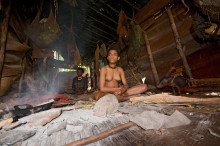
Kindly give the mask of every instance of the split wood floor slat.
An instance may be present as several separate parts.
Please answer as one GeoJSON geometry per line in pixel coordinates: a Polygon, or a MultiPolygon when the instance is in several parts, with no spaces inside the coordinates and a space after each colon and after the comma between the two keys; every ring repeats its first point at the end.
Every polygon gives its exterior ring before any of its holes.
{"type": "Polygon", "coordinates": [[[21,145],[22,146],[27,146],[27,141],[23,141],[21,145]]]}
{"type": "MultiPolygon", "coordinates": [[[[82,130],[79,132],[66,131],[66,129],[60,130],[62,131],[54,132],[52,135],[42,139],[41,141],[33,139],[28,140],[30,141],[25,141],[20,144],[23,146],[30,146],[28,145],[35,146],[58,146],[68,144],[75,141],[88,137],[99,134],[108,130],[116,127],[129,122],[129,121],[128,117],[116,117],[111,119],[110,119],[101,123],[93,124],[90,123],[84,124],[82,130]]],[[[142,129],[137,126],[133,126],[133,127],[124,130],[107,137],[98,141],[97,141],[87,145],[90,146],[101,146],[105,145],[112,146],[118,145],[116,146],[125,146],[123,145],[130,146],[135,145],[143,136],[144,134],[142,129]]]]}
{"type": "MultiPolygon", "coordinates": [[[[123,130],[123,131],[118,132],[117,134],[120,140],[123,144],[124,145],[128,146],[126,145],[132,145],[128,139],[128,138],[124,136],[124,135],[126,131],[123,130]]],[[[128,122],[127,120],[123,120],[120,118],[116,118],[115,117],[114,122],[116,125],[120,125],[124,124],[128,122]]]]}
{"type": "MultiPolygon", "coordinates": [[[[122,124],[116,122],[117,117],[116,119],[115,117],[114,119],[106,121],[107,124],[109,125],[110,129],[118,126],[122,124]]],[[[116,143],[118,145],[123,145],[123,144],[118,136],[118,133],[117,133],[113,135],[112,134],[112,139],[114,143],[116,143]]]]}
{"type": "MultiPolygon", "coordinates": [[[[93,125],[90,127],[93,134],[93,135],[97,135],[98,134],[102,132],[98,130],[100,129],[98,129],[96,124],[94,125],[93,125]]],[[[92,144],[96,145],[100,145],[101,146],[102,145],[102,141],[104,140],[100,140],[92,144]]]]}
{"type": "Polygon", "coordinates": [[[91,129],[92,125],[91,124],[87,124],[83,126],[83,129],[86,137],[94,136],[93,135],[93,133],[91,129]]]}
{"type": "MultiPolygon", "coordinates": [[[[93,130],[92,132],[92,127],[95,125],[88,124],[86,125],[85,125],[83,129],[85,132],[86,133],[86,137],[89,137],[94,135],[93,130]]],[[[100,142],[101,141],[96,141],[98,142],[94,142],[92,143],[87,145],[87,146],[91,146],[96,145],[97,146],[101,145],[100,142]]]]}
{"type": "Polygon", "coordinates": [[[51,142],[51,146],[58,146],[60,139],[60,131],[54,133],[50,136],[52,140],[51,142]]]}
{"type": "Polygon", "coordinates": [[[63,129],[63,130],[60,131],[60,136],[61,142],[60,140],[60,145],[65,145],[66,143],[66,142],[68,131],[67,131],[63,129]]]}
{"type": "Polygon", "coordinates": [[[67,144],[73,142],[72,136],[72,132],[68,131],[67,130],[66,143],[67,144]]]}
{"type": "Polygon", "coordinates": [[[41,146],[41,141],[38,140],[40,139],[33,139],[31,143],[28,142],[28,145],[33,146],[41,146]]]}
{"type": "MultiPolygon", "coordinates": [[[[123,134],[132,145],[134,144],[141,139],[144,134],[141,134],[141,137],[139,137],[135,135],[134,134],[134,133],[129,130],[130,128],[129,129],[125,129],[123,132],[123,134]]],[[[129,120],[127,117],[127,119],[123,118],[118,118],[118,119],[121,123],[125,123],[130,121],[129,120]]],[[[142,130],[140,128],[137,130],[142,130]]]]}
{"type": "Polygon", "coordinates": [[[120,140],[123,144],[123,145],[128,146],[132,146],[132,142],[131,144],[130,142],[124,135],[124,133],[118,133],[118,136],[120,140]]]}
{"type": "Polygon", "coordinates": [[[18,142],[15,144],[11,146],[21,146],[22,144],[22,142],[18,142]]]}
{"type": "MultiPolygon", "coordinates": [[[[47,140],[45,146],[51,146],[51,142],[52,140],[50,135],[48,138],[47,136],[47,140]]],[[[42,146],[44,146],[43,144],[42,146]]]]}
{"type": "Polygon", "coordinates": [[[47,138],[43,138],[41,142],[40,141],[40,146],[46,146],[47,142],[47,138]]]}
{"type": "Polygon", "coordinates": [[[115,145],[116,146],[123,146],[123,143],[120,142],[119,137],[118,139],[115,135],[114,137],[113,135],[112,140],[115,145]]]}
{"type": "Polygon", "coordinates": [[[80,132],[75,132],[77,133],[73,133],[72,136],[73,141],[78,141],[76,140],[82,139],[81,136],[80,132]]]}
{"type": "Polygon", "coordinates": [[[143,137],[144,133],[143,134],[143,130],[142,130],[137,126],[132,126],[134,127],[130,127],[129,130],[137,137],[141,137],[139,138],[143,137]]]}
{"type": "MultiPolygon", "coordinates": [[[[121,125],[121,123],[115,121],[117,121],[117,118],[115,118],[106,122],[109,124],[110,128],[113,128],[121,125]]],[[[115,143],[116,140],[118,144],[121,145],[125,145],[125,142],[123,142],[124,138],[122,141],[119,137],[121,135],[119,133],[121,132],[117,133],[111,136],[115,137],[113,138],[115,143]]]]}
{"type": "MultiPolygon", "coordinates": [[[[106,122],[101,122],[103,123],[100,123],[98,127],[101,132],[103,132],[109,130],[108,124],[107,126],[105,123],[106,122]]],[[[105,144],[112,145],[114,145],[113,140],[112,142],[111,136],[109,136],[105,138],[104,139],[105,144]]]]}

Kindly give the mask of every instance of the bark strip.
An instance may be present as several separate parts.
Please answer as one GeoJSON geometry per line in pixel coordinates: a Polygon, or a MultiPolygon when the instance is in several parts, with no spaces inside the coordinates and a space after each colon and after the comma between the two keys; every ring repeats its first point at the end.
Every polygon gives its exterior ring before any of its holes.
{"type": "Polygon", "coordinates": [[[7,40],[8,26],[10,14],[11,4],[11,0],[9,0],[7,1],[7,5],[6,7],[4,12],[3,10],[3,20],[1,26],[1,41],[0,46],[1,44],[0,53],[0,88],[1,86],[1,81],[2,73],[4,62],[5,57],[6,43],[7,40]]]}

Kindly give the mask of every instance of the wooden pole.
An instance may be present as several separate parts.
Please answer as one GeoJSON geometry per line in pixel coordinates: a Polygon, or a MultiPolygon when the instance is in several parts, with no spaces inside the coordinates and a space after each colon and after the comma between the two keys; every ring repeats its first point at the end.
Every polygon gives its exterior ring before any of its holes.
{"type": "Polygon", "coordinates": [[[4,1],[8,4],[7,5],[5,9],[5,14],[4,11],[4,7],[3,10],[3,20],[1,26],[1,42],[0,46],[1,44],[0,53],[0,88],[1,86],[1,81],[2,73],[4,62],[5,55],[6,45],[7,37],[8,29],[8,25],[10,14],[11,4],[11,0],[6,1],[8,2],[4,1]]]}
{"type": "Polygon", "coordinates": [[[118,132],[131,127],[136,125],[136,124],[132,122],[129,122],[127,123],[114,128],[108,130],[96,135],[89,137],[81,139],[66,145],[64,146],[80,146],[88,144],[102,139],[109,136],[114,134],[118,132]]]}
{"type": "Polygon", "coordinates": [[[194,78],[192,76],[191,70],[189,66],[183,50],[182,47],[179,34],[178,33],[174,19],[170,8],[167,8],[167,10],[170,21],[174,36],[177,47],[177,49],[182,60],[186,73],[190,79],[194,78]]]}
{"type": "Polygon", "coordinates": [[[159,83],[159,79],[158,75],[154,62],[151,50],[149,41],[146,33],[143,31],[143,33],[145,40],[147,50],[150,62],[151,66],[151,67],[153,74],[153,75],[157,86],[159,83]]]}

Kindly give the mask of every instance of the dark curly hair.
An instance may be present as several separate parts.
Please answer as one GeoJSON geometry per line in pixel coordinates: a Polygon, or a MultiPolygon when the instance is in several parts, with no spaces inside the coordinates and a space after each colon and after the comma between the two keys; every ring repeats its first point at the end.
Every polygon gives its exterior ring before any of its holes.
{"type": "Polygon", "coordinates": [[[109,52],[112,50],[115,50],[117,53],[119,57],[120,55],[120,50],[116,47],[111,47],[108,49],[108,53],[107,53],[109,56],[109,52]]]}
{"type": "Polygon", "coordinates": [[[80,69],[82,72],[83,73],[84,73],[84,69],[82,68],[78,68],[77,71],[77,73],[80,69]]]}

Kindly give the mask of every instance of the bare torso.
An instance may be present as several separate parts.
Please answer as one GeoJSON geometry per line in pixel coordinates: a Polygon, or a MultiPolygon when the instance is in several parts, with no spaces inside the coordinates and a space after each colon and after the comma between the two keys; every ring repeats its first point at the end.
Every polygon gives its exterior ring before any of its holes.
{"type": "Polygon", "coordinates": [[[120,69],[121,68],[117,67],[113,69],[111,68],[107,65],[106,67],[105,65],[105,86],[111,88],[115,88],[119,87],[119,83],[121,82],[121,76],[120,69]]]}
{"type": "Polygon", "coordinates": [[[136,86],[129,89],[128,88],[123,69],[120,67],[115,67],[113,68],[108,65],[107,65],[103,67],[100,72],[100,92],[95,93],[94,99],[98,100],[100,98],[105,95],[109,93],[116,95],[119,101],[123,101],[129,99],[130,97],[128,96],[138,94],[146,90],[147,87],[146,84],[138,85],[136,88],[136,86]]]}

